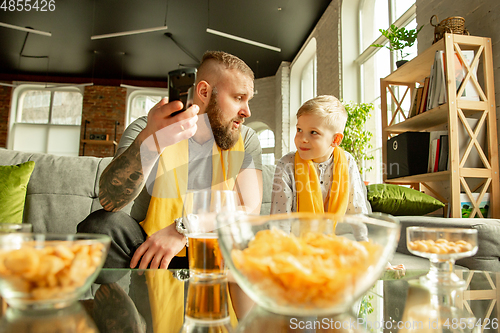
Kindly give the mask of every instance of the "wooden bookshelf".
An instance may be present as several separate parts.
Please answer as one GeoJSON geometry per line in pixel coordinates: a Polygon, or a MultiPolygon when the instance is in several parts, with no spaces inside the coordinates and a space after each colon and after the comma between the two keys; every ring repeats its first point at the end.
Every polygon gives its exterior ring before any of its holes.
{"type": "Polygon", "coordinates": [[[109,146],[113,146],[113,155],[114,155],[116,151],[116,147],[118,146],[117,139],[117,127],[119,124],[118,120],[114,122],[114,139],[112,140],[109,139],[109,136],[106,135],[107,140],[87,139],[87,126],[90,122],[89,120],[85,120],[83,139],[81,139],[81,143],[83,144],[82,155],[85,156],[85,151],[86,145],[94,145],[109,146]]]}
{"type": "MultiPolygon", "coordinates": [[[[480,217],[479,204],[485,193],[490,193],[490,205],[491,217],[500,218],[500,191],[497,129],[491,39],[481,37],[446,34],[443,38],[412,60],[381,80],[382,135],[384,141],[395,135],[409,131],[431,131],[438,127],[445,127],[448,132],[449,156],[449,167],[447,171],[436,172],[391,179],[387,179],[387,174],[384,174],[384,182],[396,184],[417,184],[422,185],[451,207],[449,217],[461,217],[461,208],[460,193],[467,193],[473,206],[473,215],[480,217]],[[481,82],[475,81],[472,77],[468,76],[478,91],[479,101],[464,100],[458,97],[455,79],[446,79],[447,103],[409,118],[409,110],[403,110],[401,106],[406,97],[410,100],[417,83],[423,84],[425,77],[429,76],[437,50],[443,50],[445,55],[445,77],[455,78],[455,52],[459,53],[463,50],[475,50],[472,64],[479,63],[482,69],[481,82]],[[472,149],[476,150],[484,167],[465,167],[472,149]],[[438,194],[439,190],[433,182],[449,182],[448,199],[438,194]],[[465,138],[459,137],[459,127],[465,128],[468,143],[461,154],[459,145],[465,138]],[[476,136],[479,131],[486,129],[486,144],[481,145],[476,136]],[[475,118],[479,120],[475,128],[471,128],[467,123],[467,118],[475,118]],[[395,90],[401,87],[406,91],[399,97],[395,90]],[[472,189],[467,181],[473,178],[476,184],[472,189]],[[480,193],[477,202],[472,198],[472,193],[480,193]]],[[[387,148],[385,142],[382,146],[383,162],[387,166],[387,148]]]]}

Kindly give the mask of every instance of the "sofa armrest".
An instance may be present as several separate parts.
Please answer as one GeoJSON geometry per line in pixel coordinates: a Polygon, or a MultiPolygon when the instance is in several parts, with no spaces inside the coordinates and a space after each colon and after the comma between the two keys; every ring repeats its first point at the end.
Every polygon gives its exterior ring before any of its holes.
{"type": "Polygon", "coordinates": [[[400,221],[401,227],[401,236],[396,251],[400,253],[409,254],[406,243],[406,229],[411,226],[419,226],[433,228],[463,228],[476,229],[478,232],[478,252],[473,257],[461,259],[457,263],[470,269],[477,270],[500,271],[500,219],[487,219],[473,218],[469,219],[463,218],[447,218],[423,216],[400,216],[396,218],[400,221]]]}

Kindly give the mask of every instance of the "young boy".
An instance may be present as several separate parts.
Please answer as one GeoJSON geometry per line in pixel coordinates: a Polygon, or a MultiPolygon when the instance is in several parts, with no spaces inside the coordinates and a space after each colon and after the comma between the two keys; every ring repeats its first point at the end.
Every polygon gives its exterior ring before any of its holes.
{"type": "Polygon", "coordinates": [[[297,131],[295,137],[296,152],[289,153],[281,158],[277,165],[273,185],[271,214],[295,212],[314,212],[319,213],[328,212],[342,215],[347,214],[366,214],[371,213],[371,207],[367,199],[366,188],[361,178],[355,161],[352,155],[346,152],[339,146],[343,138],[343,133],[348,114],[339,100],[333,96],[323,95],[314,98],[304,103],[297,112],[297,131]]]}
{"type": "MultiPolygon", "coordinates": [[[[339,100],[333,96],[323,95],[314,98],[304,103],[297,112],[297,131],[295,137],[296,152],[289,153],[281,158],[277,165],[274,178],[271,208],[271,214],[296,212],[333,213],[342,216],[346,214],[367,214],[372,212],[371,207],[367,199],[366,187],[361,179],[357,165],[352,155],[339,147],[343,138],[343,134],[348,114],[339,100]]],[[[354,237],[359,241],[367,239],[366,229],[360,228],[353,228],[354,237]]],[[[396,271],[396,276],[404,276],[405,268],[402,264],[393,266],[388,262],[386,269],[396,271]]],[[[283,230],[290,231],[290,226],[282,225],[283,230]]]]}

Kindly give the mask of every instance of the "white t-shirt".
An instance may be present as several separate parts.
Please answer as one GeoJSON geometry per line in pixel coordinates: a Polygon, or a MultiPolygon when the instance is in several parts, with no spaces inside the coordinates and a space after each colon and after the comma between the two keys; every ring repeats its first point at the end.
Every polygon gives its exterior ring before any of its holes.
{"type": "MultiPolygon", "coordinates": [[[[212,169],[212,155],[213,139],[199,145],[192,137],[189,141],[189,154],[188,189],[203,189],[211,187],[212,169]]],[[[244,125],[241,128],[241,134],[244,141],[245,154],[242,169],[255,169],[262,170],[261,148],[256,132],[244,125]]],[[[138,135],[147,126],[147,116],[142,116],[136,120],[127,127],[120,140],[115,156],[115,158],[126,150],[134,141],[138,135]]],[[[130,215],[139,222],[144,220],[148,209],[151,197],[145,186],[134,202],[130,215]]],[[[150,173],[154,177],[157,168],[155,166],[150,173]]]]}

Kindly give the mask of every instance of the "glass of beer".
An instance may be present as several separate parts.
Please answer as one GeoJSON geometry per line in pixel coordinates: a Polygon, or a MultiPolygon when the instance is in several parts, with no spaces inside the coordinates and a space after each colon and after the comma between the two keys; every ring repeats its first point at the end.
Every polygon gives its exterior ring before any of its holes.
{"type": "Polygon", "coordinates": [[[221,212],[236,212],[239,206],[239,202],[237,193],[233,191],[213,190],[199,190],[197,191],[188,191],[184,200],[183,217],[183,221],[184,225],[187,230],[188,244],[188,257],[191,276],[195,276],[203,278],[214,278],[225,276],[227,272],[222,254],[219,247],[218,238],[216,228],[216,215],[221,212]]]}

